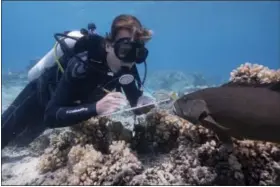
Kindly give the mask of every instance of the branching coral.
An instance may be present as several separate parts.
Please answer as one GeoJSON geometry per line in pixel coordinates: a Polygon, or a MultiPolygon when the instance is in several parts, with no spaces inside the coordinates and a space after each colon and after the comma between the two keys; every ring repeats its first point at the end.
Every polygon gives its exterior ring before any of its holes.
{"type": "MultiPolygon", "coordinates": [[[[63,184],[72,185],[97,185],[106,184],[123,183],[127,180],[141,170],[141,164],[128,147],[125,141],[115,141],[118,140],[126,140],[127,142],[131,141],[131,132],[129,132],[124,128],[120,122],[114,122],[106,118],[93,118],[88,121],[72,127],[70,131],[65,132],[55,137],[51,141],[51,146],[45,150],[45,154],[42,155],[38,167],[41,173],[59,171],[58,169],[62,167],[66,167],[68,168],[67,172],[60,172],[60,174],[67,175],[67,181],[61,183],[63,184]]],[[[48,180],[44,180],[43,184],[53,184],[48,180]]],[[[60,178],[66,178],[59,175],[51,178],[59,177],[60,178]]]]}
{"type": "Polygon", "coordinates": [[[135,130],[135,135],[133,145],[137,150],[141,152],[160,151],[166,152],[173,148],[176,144],[176,141],[179,135],[180,128],[180,124],[178,118],[170,117],[167,112],[152,112],[147,115],[145,120],[141,123],[135,127],[134,132],[135,130]]]}
{"type": "MultiPolygon", "coordinates": [[[[73,146],[69,152],[64,158],[68,160],[66,168],[67,168],[67,172],[61,172],[51,178],[55,180],[58,178],[68,178],[59,185],[108,185],[125,184],[128,182],[143,169],[141,163],[128,147],[124,141],[113,141],[109,148],[110,151],[109,154],[103,154],[99,151],[95,150],[93,146],[88,144],[83,146],[79,145],[73,146]]],[[[52,184],[52,180],[45,180],[43,184],[48,185],[52,184]]]]}
{"type": "Polygon", "coordinates": [[[42,155],[39,163],[38,168],[42,174],[48,171],[53,171],[65,165],[66,160],[67,162],[66,156],[68,153],[72,145],[74,145],[74,137],[75,139],[74,133],[67,131],[66,131],[57,136],[53,137],[53,139],[51,139],[50,147],[45,150],[45,154],[42,155]]]}

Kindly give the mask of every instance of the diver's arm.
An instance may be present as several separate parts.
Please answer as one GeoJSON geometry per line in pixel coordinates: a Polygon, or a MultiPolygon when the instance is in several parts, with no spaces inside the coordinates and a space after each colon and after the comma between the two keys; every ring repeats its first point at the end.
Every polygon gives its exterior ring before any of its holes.
{"type": "Polygon", "coordinates": [[[76,57],[72,58],[59,83],[55,91],[46,108],[45,113],[45,121],[47,125],[51,128],[60,127],[64,127],[73,125],[97,115],[96,108],[96,103],[80,105],[78,106],[73,106],[74,99],[76,94],[80,90],[77,90],[77,85],[85,83],[88,75],[87,69],[84,63],[79,61],[76,57]]]}

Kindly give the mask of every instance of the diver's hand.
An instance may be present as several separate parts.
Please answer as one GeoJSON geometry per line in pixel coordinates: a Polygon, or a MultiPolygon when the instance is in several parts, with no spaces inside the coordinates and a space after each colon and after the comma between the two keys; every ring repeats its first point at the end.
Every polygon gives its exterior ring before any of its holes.
{"type": "Polygon", "coordinates": [[[143,106],[144,105],[151,104],[151,105],[140,108],[135,110],[134,113],[137,115],[145,114],[149,112],[151,109],[155,107],[155,105],[150,103],[154,103],[155,101],[156,100],[148,96],[143,95],[141,96],[140,96],[137,103],[137,107],[143,106]]]}
{"type": "Polygon", "coordinates": [[[118,92],[112,92],[108,94],[107,95],[97,102],[96,107],[97,114],[100,115],[108,114],[114,112],[120,108],[121,107],[127,104],[127,101],[125,97],[122,93],[118,92]]]}

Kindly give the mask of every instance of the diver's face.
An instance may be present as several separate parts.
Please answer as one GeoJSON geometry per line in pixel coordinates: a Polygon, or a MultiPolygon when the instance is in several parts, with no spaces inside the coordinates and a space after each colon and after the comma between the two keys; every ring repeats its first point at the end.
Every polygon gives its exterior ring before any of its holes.
{"type": "MultiPolygon", "coordinates": [[[[113,45],[111,43],[107,43],[106,45],[107,59],[108,65],[111,69],[112,71],[116,73],[117,72],[122,68],[120,67],[126,67],[130,68],[135,64],[134,62],[130,63],[125,63],[119,59],[117,57],[114,51],[113,45]]],[[[120,29],[116,37],[115,41],[118,41],[119,39],[126,38],[131,38],[133,41],[133,33],[125,29],[122,29],[121,31],[120,29]]]]}

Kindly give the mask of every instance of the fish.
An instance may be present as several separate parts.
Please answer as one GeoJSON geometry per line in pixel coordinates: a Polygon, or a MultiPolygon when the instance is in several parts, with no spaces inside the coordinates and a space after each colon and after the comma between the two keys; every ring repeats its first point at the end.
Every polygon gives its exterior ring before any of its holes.
{"type": "Polygon", "coordinates": [[[220,141],[229,148],[233,148],[232,136],[240,141],[245,139],[250,140],[280,143],[280,82],[272,84],[268,84],[265,86],[248,86],[250,85],[225,84],[219,87],[214,87],[202,89],[180,97],[173,103],[173,110],[174,114],[194,124],[198,124],[215,132],[220,141]]]}

